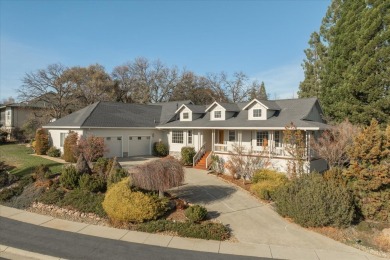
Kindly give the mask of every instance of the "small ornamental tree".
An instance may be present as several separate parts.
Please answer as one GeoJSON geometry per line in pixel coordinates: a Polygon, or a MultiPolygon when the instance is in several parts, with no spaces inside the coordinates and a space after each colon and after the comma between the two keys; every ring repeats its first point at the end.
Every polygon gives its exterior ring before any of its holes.
{"type": "Polygon", "coordinates": [[[63,159],[67,162],[75,163],[77,159],[75,156],[76,146],[77,148],[78,134],[75,132],[70,132],[64,141],[64,150],[63,159]]]}
{"type": "Polygon", "coordinates": [[[184,180],[184,171],[182,166],[179,161],[172,157],[166,157],[166,158],[155,160],[151,162],[136,166],[129,171],[132,182],[134,186],[147,190],[154,191],[159,191],[159,196],[164,198],[164,192],[169,189],[180,186],[184,180]]]}
{"type": "Polygon", "coordinates": [[[41,128],[36,131],[35,140],[36,141],[35,146],[35,150],[36,154],[41,155],[45,155],[49,148],[49,137],[47,133],[44,129],[41,128]]]}
{"type": "Polygon", "coordinates": [[[352,144],[355,137],[359,131],[358,127],[354,126],[347,119],[341,123],[337,124],[333,126],[329,129],[324,131],[316,141],[314,138],[311,141],[311,147],[315,152],[318,156],[326,160],[330,168],[337,167],[342,167],[348,163],[350,159],[348,154],[348,150],[352,144]]]}
{"type": "Polygon", "coordinates": [[[107,151],[104,141],[104,138],[100,137],[97,137],[93,135],[91,135],[87,137],[81,136],[79,140],[78,141],[77,148],[77,152],[78,154],[82,153],[87,161],[90,162],[94,162],[99,158],[103,157],[105,152],[107,151]]]}
{"type": "Polygon", "coordinates": [[[285,150],[291,157],[287,163],[287,174],[292,178],[301,176],[305,172],[304,167],[306,149],[304,132],[302,130],[298,130],[295,125],[291,121],[290,125],[286,126],[283,132],[283,139],[285,150]]]}
{"type": "Polygon", "coordinates": [[[390,194],[390,175],[389,142],[389,125],[384,133],[380,128],[377,121],[373,119],[368,127],[355,137],[353,145],[349,152],[351,160],[350,165],[346,172],[346,176],[348,177],[350,186],[355,195],[355,199],[362,215],[366,219],[384,221],[390,222],[390,206],[389,202],[390,194]]]}

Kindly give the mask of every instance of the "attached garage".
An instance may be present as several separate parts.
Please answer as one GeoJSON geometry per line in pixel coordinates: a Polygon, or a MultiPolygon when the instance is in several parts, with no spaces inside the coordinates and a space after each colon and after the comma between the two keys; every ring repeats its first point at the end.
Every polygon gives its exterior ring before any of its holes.
{"type": "Polygon", "coordinates": [[[147,155],[151,155],[151,136],[129,136],[129,139],[128,156],[136,156],[147,155]]]}
{"type": "Polygon", "coordinates": [[[118,136],[114,136],[110,137],[104,137],[104,141],[106,146],[108,150],[105,155],[107,157],[122,157],[122,137],[118,136]]]}

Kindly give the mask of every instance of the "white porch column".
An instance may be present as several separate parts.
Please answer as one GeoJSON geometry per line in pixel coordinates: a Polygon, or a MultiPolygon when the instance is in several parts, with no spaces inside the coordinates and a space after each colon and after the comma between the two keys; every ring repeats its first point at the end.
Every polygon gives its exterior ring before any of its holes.
{"type": "Polygon", "coordinates": [[[242,130],[238,130],[237,137],[239,146],[242,146],[242,130]]]}
{"type": "Polygon", "coordinates": [[[215,143],[215,129],[212,129],[212,142],[211,147],[213,152],[215,149],[214,145],[215,143]]]}

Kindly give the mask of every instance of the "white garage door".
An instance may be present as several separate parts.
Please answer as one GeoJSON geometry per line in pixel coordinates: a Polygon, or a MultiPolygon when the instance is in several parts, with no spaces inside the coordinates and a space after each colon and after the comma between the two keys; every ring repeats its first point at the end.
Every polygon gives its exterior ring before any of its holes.
{"type": "Polygon", "coordinates": [[[108,152],[106,152],[105,156],[110,158],[111,157],[122,157],[122,138],[120,137],[115,136],[113,137],[105,137],[105,143],[106,147],[108,150],[108,152]]]}
{"type": "Polygon", "coordinates": [[[135,156],[146,155],[150,155],[151,153],[151,142],[150,144],[151,139],[150,136],[129,136],[129,156],[135,156]]]}

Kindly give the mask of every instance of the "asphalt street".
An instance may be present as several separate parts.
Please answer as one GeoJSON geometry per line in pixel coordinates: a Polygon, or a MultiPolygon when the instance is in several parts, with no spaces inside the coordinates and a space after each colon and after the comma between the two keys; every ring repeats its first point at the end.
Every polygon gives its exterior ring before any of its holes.
{"type": "Polygon", "coordinates": [[[0,217],[0,244],[32,252],[68,259],[138,259],[195,259],[219,259],[224,260],[235,259],[239,260],[250,259],[270,259],[268,258],[259,258],[243,256],[219,254],[168,248],[121,241],[90,236],[47,228],[29,224],[13,220],[6,218],[0,217]]]}

